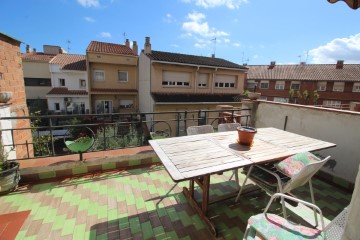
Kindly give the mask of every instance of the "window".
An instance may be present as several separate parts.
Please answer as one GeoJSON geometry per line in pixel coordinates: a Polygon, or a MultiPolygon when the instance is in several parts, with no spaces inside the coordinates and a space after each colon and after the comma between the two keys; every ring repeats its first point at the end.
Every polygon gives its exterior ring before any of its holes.
{"type": "Polygon", "coordinates": [[[257,83],[253,80],[248,80],[247,83],[247,89],[254,89],[255,87],[256,85],[257,87],[257,83]]]}
{"type": "Polygon", "coordinates": [[[99,114],[108,113],[112,113],[112,101],[106,100],[97,100],[95,101],[96,109],[96,113],[99,114]]]}
{"type": "Polygon", "coordinates": [[[326,88],[327,82],[318,82],[317,85],[317,91],[326,91],[326,88]]]}
{"type": "Polygon", "coordinates": [[[120,109],[129,109],[134,107],[133,100],[120,100],[120,109]]]}
{"type": "Polygon", "coordinates": [[[60,87],[64,87],[65,85],[65,79],[63,78],[59,78],[59,85],[60,87]]]}
{"type": "Polygon", "coordinates": [[[24,78],[25,82],[25,86],[51,86],[51,79],[41,78],[24,78]]]}
{"type": "Polygon", "coordinates": [[[284,90],[285,86],[285,81],[276,81],[275,88],[277,90],[284,90]]]}
{"type": "Polygon", "coordinates": [[[323,105],[326,107],[336,108],[340,108],[341,106],[341,101],[333,100],[324,100],[323,105]]]}
{"type": "Polygon", "coordinates": [[[54,103],[54,107],[55,111],[60,111],[60,103],[54,103]]]}
{"type": "Polygon", "coordinates": [[[292,81],[291,84],[290,89],[295,90],[300,90],[300,82],[298,81],[292,81]]]}
{"type": "Polygon", "coordinates": [[[237,76],[227,75],[216,75],[215,78],[215,87],[218,88],[235,88],[235,85],[237,76]]]}
{"type": "Polygon", "coordinates": [[[356,92],[360,92],[360,83],[354,83],[353,88],[353,90],[351,91],[356,92]]]}
{"type": "Polygon", "coordinates": [[[80,88],[86,88],[86,80],[82,79],[79,79],[79,82],[80,88]]]}
{"type": "Polygon", "coordinates": [[[118,71],[118,81],[123,82],[127,82],[128,80],[128,72],[122,71],[118,71]]]}
{"type": "Polygon", "coordinates": [[[344,82],[334,82],[333,91],[339,92],[343,92],[344,90],[344,82]]]}
{"type": "Polygon", "coordinates": [[[277,102],[284,103],[288,103],[289,99],[288,98],[274,97],[274,100],[272,101],[277,102]]]}
{"type": "Polygon", "coordinates": [[[103,70],[94,70],[94,80],[97,81],[104,81],[105,79],[105,74],[103,70]]]}
{"type": "Polygon", "coordinates": [[[198,79],[198,87],[202,88],[206,88],[207,86],[208,81],[209,77],[209,74],[201,73],[197,76],[199,76],[198,79]]]}
{"type": "Polygon", "coordinates": [[[260,84],[260,88],[263,89],[268,89],[269,87],[269,81],[261,81],[260,84]]]}
{"type": "Polygon", "coordinates": [[[167,71],[163,71],[162,76],[163,77],[162,86],[182,87],[189,87],[190,85],[191,78],[192,74],[188,72],[179,72],[167,71]]]}

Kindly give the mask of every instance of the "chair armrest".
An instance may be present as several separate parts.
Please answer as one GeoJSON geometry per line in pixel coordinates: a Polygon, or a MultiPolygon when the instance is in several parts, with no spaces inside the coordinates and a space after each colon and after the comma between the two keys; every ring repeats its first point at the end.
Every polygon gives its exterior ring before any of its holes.
{"type": "Polygon", "coordinates": [[[265,215],[266,214],[270,206],[274,200],[278,197],[285,198],[293,201],[296,202],[303,204],[317,211],[320,215],[321,229],[324,230],[324,224],[323,215],[321,209],[317,206],[309,202],[292,197],[282,193],[276,193],[272,195],[271,198],[268,203],[264,211],[265,215]]]}

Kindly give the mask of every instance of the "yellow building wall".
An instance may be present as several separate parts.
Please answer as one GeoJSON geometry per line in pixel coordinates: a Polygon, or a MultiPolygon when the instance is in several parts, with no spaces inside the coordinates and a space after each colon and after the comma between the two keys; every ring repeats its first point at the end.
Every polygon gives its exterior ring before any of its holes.
{"type": "Polygon", "coordinates": [[[50,79],[51,77],[50,71],[49,68],[49,63],[47,62],[38,62],[40,61],[34,62],[23,60],[22,60],[23,70],[25,79],[26,78],[46,78],[50,79]]]}
{"type": "Polygon", "coordinates": [[[96,109],[96,100],[105,100],[112,101],[113,112],[116,113],[123,113],[136,112],[137,108],[138,110],[137,95],[135,94],[130,95],[120,94],[115,95],[113,94],[94,94],[91,99],[92,103],[93,113],[95,113],[96,109]],[[134,108],[130,109],[120,109],[120,100],[133,100],[134,106],[134,108]]]}
{"type": "Polygon", "coordinates": [[[138,64],[138,56],[134,56],[120,55],[111,54],[95,53],[87,52],[87,61],[91,62],[104,63],[114,64],[125,65],[132,65],[137,66],[138,64]]]}

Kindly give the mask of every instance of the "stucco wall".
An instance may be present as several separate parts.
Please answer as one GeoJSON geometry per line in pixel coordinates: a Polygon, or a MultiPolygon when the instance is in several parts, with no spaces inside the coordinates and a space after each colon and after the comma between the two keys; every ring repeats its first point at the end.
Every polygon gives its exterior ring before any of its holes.
{"type": "MultiPolygon", "coordinates": [[[[150,73],[151,75],[150,66],[150,59],[143,53],[141,53],[139,60],[139,69],[141,69],[141,71],[139,71],[139,108],[140,112],[153,112],[153,106],[154,102],[150,94],[151,92],[150,73]]],[[[146,119],[149,120],[151,119],[146,119]]]]}
{"type": "Polygon", "coordinates": [[[260,101],[256,112],[255,123],[256,127],[273,127],[283,129],[287,115],[287,119],[286,130],[292,132],[330,142],[337,144],[336,147],[317,152],[323,156],[331,155],[331,160],[327,166],[321,170],[340,178],[344,179],[353,183],[356,177],[358,167],[360,163],[360,113],[354,112],[304,106],[289,104],[284,104],[260,101]]]}

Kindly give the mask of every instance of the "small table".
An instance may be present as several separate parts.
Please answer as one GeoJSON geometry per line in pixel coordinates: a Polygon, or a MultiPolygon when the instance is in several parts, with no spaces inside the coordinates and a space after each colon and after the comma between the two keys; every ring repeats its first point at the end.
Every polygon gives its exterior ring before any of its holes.
{"type": "MultiPolygon", "coordinates": [[[[273,128],[258,128],[258,132],[255,136],[252,147],[241,145],[237,143],[237,131],[223,132],[188,136],[155,140],[148,141],[165,167],[165,168],[174,182],[189,180],[189,188],[184,187],[183,192],[189,201],[191,205],[210,228],[211,232],[216,236],[216,230],[214,225],[207,216],[208,206],[209,204],[220,201],[230,196],[225,197],[209,203],[210,176],[212,175],[239,168],[283,159],[294,154],[306,151],[312,151],[324,149],[337,146],[335,144],[315,139],[273,128]],[[195,181],[202,190],[202,201],[200,205],[194,197],[194,187],[195,181]]],[[[236,196],[235,192],[231,196],[236,196]]]]}

